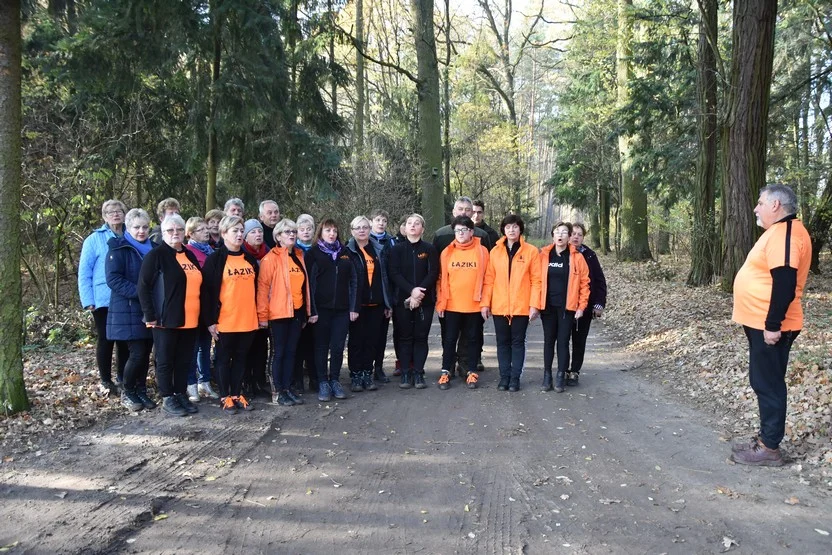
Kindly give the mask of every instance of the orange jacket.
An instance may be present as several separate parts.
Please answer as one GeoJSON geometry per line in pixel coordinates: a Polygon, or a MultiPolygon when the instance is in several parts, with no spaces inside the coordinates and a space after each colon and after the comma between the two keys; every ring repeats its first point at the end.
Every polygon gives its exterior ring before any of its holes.
{"type": "MultiPolygon", "coordinates": [[[[589,301],[590,283],[588,266],[583,256],[570,243],[569,248],[570,256],[569,273],[567,288],[566,311],[586,310],[589,301]]],[[[541,274],[540,301],[540,307],[545,309],[547,298],[549,254],[555,244],[550,244],[541,250],[538,257],[541,274]]]]}
{"type": "MultiPolygon", "coordinates": [[[[256,299],[258,322],[294,317],[294,308],[289,275],[289,250],[278,246],[270,250],[268,254],[260,261],[256,299]]],[[[311,315],[310,289],[308,276],[305,283],[305,301],[307,316],[311,315]]],[[[306,269],[302,250],[295,247],[294,251],[305,273],[306,269]]]]}
{"type": "Polygon", "coordinates": [[[471,242],[465,245],[461,245],[455,240],[442,251],[440,262],[440,273],[438,281],[436,311],[442,311],[449,310],[461,312],[479,312],[479,306],[482,299],[482,293],[484,278],[489,259],[488,249],[482,246],[478,237],[474,237],[471,242]],[[472,287],[468,290],[458,290],[459,287],[469,287],[462,284],[458,277],[462,273],[453,269],[453,263],[476,264],[477,273],[472,287]],[[460,261],[465,258],[465,262],[460,261]],[[452,300],[452,295],[456,296],[452,300]]]}
{"type": "Polygon", "coordinates": [[[488,307],[495,316],[529,316],[530,307],[540,308],[541,269],[538,260],[538,249],[524,240],[521,235],[519,242],[519,247],[512,260],[510,278],[509,274],[509,258],[506,246],[506,236],[499,239],[490,253],[488,268],[485,277],[481,307],[488,307]]]}

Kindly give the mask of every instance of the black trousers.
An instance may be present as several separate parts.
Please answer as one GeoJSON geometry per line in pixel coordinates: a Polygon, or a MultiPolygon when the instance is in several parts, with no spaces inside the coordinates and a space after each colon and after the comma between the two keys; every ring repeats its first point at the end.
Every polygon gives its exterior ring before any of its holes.
{"type": "Polygon", "coordinates": [[[247,362],[247,356],[255,336],[255,331],[249,332],[230,332],[220,333],[217,342],[215,370],[221,397],[232,396],[240,396],[242,384],[247,362]]]}
{"type": "Polygon", "coordinates": [[[124,390],[129,391],[144,390],[148,386],[146,385],[149,366],[149,358],[153,343],[152,339],[127,340],[126,342],[129,353],[124,371],[123,382],[124,390]]]}
{"type": "Polygon", "coordinates": [[[269,356],[269,338],[270,334],[268,329],[259,329],[253,332],[253,337],[251,346],[247,356],[246,370],[244,376],[244,382],[249,388],[259,387],[267,390],[269,381],[267,371],[267,364],[269,356]]]}
{"type": "MultiPolygon", "coordinates": [[[[455,348],[455,357],[454,362],[458,363],[460,368],[465,369],[469,367],[468,359],[468,351],[467,340],[464,335],[460,335],[455,348]]],[[[477,363],[481,362],[481,355],[484,343],[484,326],[485,322],[481,317],[477,324],[478,327],[476,337],[478,343],[477,352],[477,358],[474,363],[475,369],[477,363]]],[[[445,324],[445,318],[440,316],[439,320],[440,326],[441,341],[444,350],[445,324]]],[[[453,366],[448,368],[448,370],[453,372],[453,366]]]]}
{"type": "Polygon", "coordinates": [[[591,308],[587,308],[582,317],[574,321],[571,338],[572,340],[572,349],[571,372],[579,373],[583,365],[587,340],[593,316],[591,308]]]}
{"type": "Polygon", "coordinates": [[[106,327],[108,311],[108,307],[101,307],[96,309],[92,313],[97,334],[96,349],[96,359],[100,380],[105,382],[112,381],[112,361],[114,346],[116,350],[117,375],[119,380],[123,380],[124,370],[126,364],[129,357],[129,351],[126,341],[112,341],[107,339],[106,334],[106,327]]]}
{"type": "Polygon", "coordinates": [[[319,383],[323,381],[339,381],[347,335],[349,327],[349,311],[337,311],[326,309],[318,309],[318,320],[315,326],[314,338],[315,350],[315,364],[319,383]]]}
{"type": "Polygon", "coordinates": [[[306,317],[305,311],[296,311],[294,317],[268,321],[274,348],[272,363],[272,381],[275,391],[280,392],[290,388],[298,342],[306,317]]]}
{"type": "Polygon", "coordinates": [[[293,374],[293,382],[301,385],[302,390],[304,372],[308,377],[310,382],[310,389],[318,381],[315,364],[314,351],[314,335],[316,326],[308,323],[301,331],[295,356],[293,374]]]}
{"type": "Polygon", "coordinates": [[[348,352],[348,364],[351,372],[359,372],[372,370],[377,357],[377,352],[382,328],[385,324],[384,311],[384,305],[376,305],[372,306],[361,306],[358,319],[354,322],[350,322],[349,329],[348,352]]]}
{"type": "Polygon", "coordinates": [[[526,337],[529,320],[529,316],[516,316],[510,317],[494,315],[494,321],[499,369],[501,381],[506,380],[519,380],[524,366],[526,354],[526,337]]]}
{"type": "Polygon", "coordinates": [[[373,368],[374,368],[376,372],[383,372],[383,362],[386,350],[389,329],[391,318],[383,317],[377,343],[373,368]]]}
{"type": "Polygon", "coordinates": [[[428,341],[434,310],[434,305],[424,305],[415,310],[410,310],[402,306],[397,306],[394,310],[394,328],[398,336],[398,355],[401,362],[403,371],[409,370],[409,361],[413,361],[413,368],[418,373],[423,372],[428,354],[428,341]]]}
{"type": "Polygon", "coordinates": [[[763,337],[763,331],[743,326],[749,343],[749,377],[751,386],[757,396],[760,416],[760,437],[765,446],[771,449],[777,449],[784,436],[787,405],[787,390],[785,378],[791,346],[801,330],[782,332],[780,340],[774,345],[766,344],[763,337]]]}
{"type": "Polygon", "coordinates": [[[444,311],[445,326],[443,342],[442,369],[453,370],[458,340],[464,345],[466,357],[464,361],[464,371],[469,372],[476,372],[477,354],[479,347],[479,342],[477,335],[479,328],[477,320],[483,320],[480,312],[467,313],[444,311]]]}
{"type": "Polygon", "coordinates": [[[192,362],[196,340],[198,335],[198,329],[173,329],[156,327],[152,329],[154,339],[156,380],[159,393],[162,397],[167,397],[176,393],[187,394],[188,376],[192,362]]]}
{"type": "Polygon", "coordinates": [[[551,373],[554,359],[555,348],[557,345],[557,357],[558,363],[557,372],[562,374],[568,371],[570,355],[569,350],[569,343],[574,321],[574,311],[568,311],[561,307],[547,307],[546,311],[541,313],[544,333],[544,371],[551,373]]]}

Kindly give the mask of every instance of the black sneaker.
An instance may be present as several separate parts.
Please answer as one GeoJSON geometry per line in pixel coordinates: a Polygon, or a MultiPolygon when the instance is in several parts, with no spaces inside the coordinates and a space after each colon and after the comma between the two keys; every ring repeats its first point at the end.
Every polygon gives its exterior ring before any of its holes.
{"type": "Polygon", "coordinates": [[[374,391],[378,390],[378,386],[375,383],[373,379],[373,370],[368,370],[361,373],[362,385],[365,391],[374,391]]]}
{"type": "Polygon", "coordinates": [[[285,390],[285,394],[293,401],[295,405],[300,405],[304,404],[304,400],[298,394],[294,392],[292,388],[285,390]]]}
{"type": "Polygon", "coordinates": [[[149,410],[155,409],[158,404],[149,397],[146,389],[137,389],[136,394],[138,398],[143,405],[144,409],[149,410]]]}
{"type": "Polygon", "coordinates": [[[565,382],[566,386],[579,386],[579,372],[568,372],[565,382]]]}
{"type": "Polygon", "coordinates": [[[162,407],[162,411],[170,415],[181,417],[187,416],[188,412],[181,404],[179,399],[174,396],[167,396],[163,398],[162,407]]]}
{"type": "Polygon", "coordinates": [[[513,378],[509,380],[508,391],[511,392],[515,392],[519,391],[520,388],[519,383],[519,379],[515,379],[513,378]]]}
{"type": "Polygon", "coordinates": [[[427,387],[425,381],[423,370],[422,372],[415,372],[415,377],[413,378],[415,382],[414,386],[417,389],[424,389],[427,387]]]}
{"type": "Polygon", "coordinates": [[[359,372],[350,372],[350,391],[355,393],[364,391],[364,386],[362,376],[359,372]]]}
{"type": "Polygon", "coordinates": [[[497,389],[499,391],[507,391],[508,389],[509,383],[509,379],[507,378],[501,378],[498,384],[497,389]]]}
{"type": "Polygon", "coordinates": [[[194,414],[199,412],[198,407],[190,400],[188,395],[180,393],[175,393],[174,397],[179,403],[184,410],[189,414],[194,414]]]}
{"type": "Polygon", "coordinates": [[[450,388],[450,380],[451,376],[449,372],[444,369],[441,374],[438,382],[438,386],[440,390],[446,390],[450,388]]]}
{"type": "Polygon", "coordinates": [[[400,389],[408,389],[412,387],[411,380],[411,373],[407,371],[401,371],[401,381],[399,385],[400,389]]]}
{"type": "Polygon", "coordinates": [[[277,399],[277,404],[281,406],[293,406],[296,404],[288,394],[286,390],[284,390],[279,392],[277,399]]]}
{"type": "Polygon", "coordinates": [[[114,396],[118,395],[119,391],[118,386],[111,381],[101,381],[99,385],[99,393],[103,396],[114,396]]]}
{"type": "Polygon", "coordinates": [[[131,411],[136,412],[140,411],[144,409],[144,405],[134,391],[123,391],[121,397],[121,404],[126,408],[131,411]]]}

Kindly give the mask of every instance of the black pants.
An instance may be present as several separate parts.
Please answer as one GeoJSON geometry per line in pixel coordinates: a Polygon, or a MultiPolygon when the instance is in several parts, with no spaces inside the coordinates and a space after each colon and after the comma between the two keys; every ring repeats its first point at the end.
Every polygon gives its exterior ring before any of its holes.
{"type": "MultiPolygon", "coordinates": [[[[468,355],[468,346],[464,335],[460,335],[455,348],[455,357],[454,362],[457,362],[460,368],[469,368],[468,355]]],[[[476,352],[477,356],[474,362],[474,368],[476,368],[476,364],[481,362],[481,355],[484,343],[484,320],[480,317],[477,326],[476,338],[478,343],[476,352]]],[[[445,317],[438,318],[440,323],[441,342],[444,347],[445,327],[445,317]]],[[[453,371],[453,365],[447,369],[453,371]]]]}
{"type": "Polygon", "coordinates": [[[316,325],[307,324],[301,331],[295,356],[293,375],[293,382],[300,384],[302,389],[304,370],[305,366],[305,372],[309,379],[311,388],[318,379],[315,363],[314,352],[314,336],[316,325]]]}
{"type": "Polygon", "coordinates": [[[479,328],[477,319],[482,319],[480,312],[467,313],[444,311],[445,333],[443,340],[442,368],[446,370],[452,370],[456,356],[457,342],[459,337],[465,348],[466,357],[464,371],[469,372],[475,372],[479,345],[477,334],[479,328]]]}
{"type": "Polygon", "coordinates": [[[340,377],[340,373],[343,362],[343,355],[349,323],[349,311],[337,311],[326,309],[318,309],[318,320],[315,326],[314,338],[315,350],[315,364],[319,383],[323,381],[337,381],[340,377]]]}
{"type": "Polygon", "coordinates": [[[380,341],[379,337],[382,332],[382,327],[385,323],[383,304],[372,306],[362,306],[357,320],[349,324],[348,364],[351,372],[359,372],[372,370],[377,357],[378,346],[380,341]]]}
{"type": "Polygon", "coordinates": [[[112,341],[107,339],[106,334],[106,327],[108,311],[107,307],[96,308],[92,313],[97,334],[96,349],[96,359],[100,380],[104,382],[112,381],[112,361],[114,346],[116,350],[117,375],[119,380],[123,380],[124,371],[129,355],[127,344],[125,341],[112,341]]]}
{"type": "Polygon", "coordinates": [[[402,306],[397,306],[394,312],[394,329],[398,336],[398,355],[401,362],[403,371],[407,371],[409,367],[409,361],[412,361],[414,370],[419,373],[423,372],[428,354],[428,339],[433,317],[434,305],[424,305],[415,310],[410,310],[402,306]]]}
{"type": "Polygon", "coordinates": [[[295,317],[273,320],[269,320],[269,327],[274,348],[272,363],[272,381],[275,391],[282,391],[290,389],[297,347],[301,332],[306,319],[305,311],[296,311],[295,317]]]}
{"type": "Polygon", "coordinates": [[[580,373],[584,360],[587,340],[593,316],[592,310],[587,308],[582,317],[574,321],[571,337],[572,341],[572,349],[571,372],[580,373]]]}
{"type": "Polygon", "coordinates": [[[259,387],[265,389],[267,388],[268,380],[266,371],[269,354],[269,329],[259,329],[253,332],[253,337],[251,346],[247,356],[246,370],[244,376],[244,383],[250,388],[259,387]]]}
{"type": "Polygon", "coordinates": [[[159,394],[163,397],[167,397],[176,393],[187,394],[188,376],[192,363],[195,345],[198,334],[198,328],[186,329],[157,328],[152,329],[155,350],[156,378],[159,394]]]}
{"type": "Polygon", "coordinates": [[[215,370],[221,397],[232,396],[240,396],[243,379],[247,363],[247,356],[255,336],[255,331],[249,332],[221,332],[217,341],[215,370]]]}
{"type": "Polygon", "coordinates": [[[570,338],[574,321],[574,311],[568,311],[561,307],[547,307],[546,311],[541,313],[544,333],[544,371],[551,372],[554,359],[555,347],[557,345],[557,357],[558,363],[557,372],[562,374],[568,371],[570,358],[569,347],[570,338]]]}
{"type": "Polygon", "coordinates": [[[376,372],[383,372],[383,363],[386,351],[388,334],[391,318],[383,317],[378,338],[375,355],[374,364],[374,368],[376,372]]]}
{"type": "Polygon", "coordinates": [[[516,316],[510,317],[494,315],[494,321],[499,369],[501,381],[506,380],[519,380],[524,366],[526,354],[526,335],[529,322],[529,316],[516,316]]]}
{"type": "Polygon", "coordinates": [[[751,386],[757,396],[760,416],[760,437],[765,446],[771,449],[777,449],[784,436],[787,405],[787,390],[785,378],[791,346],[801,330],[783,332],[779,341],[773,345],[765,344],[762,331],[743,326],[749,343],[749,377],[751,386]]]}
{"type": "Polygon", "coordinates": [[[127,361],[124,369],[123,382],[124,389],[129,392],[146,389],[150,353],[153,346],[152,339],[127,340],[126,342],[129,353],[127,361]]]}

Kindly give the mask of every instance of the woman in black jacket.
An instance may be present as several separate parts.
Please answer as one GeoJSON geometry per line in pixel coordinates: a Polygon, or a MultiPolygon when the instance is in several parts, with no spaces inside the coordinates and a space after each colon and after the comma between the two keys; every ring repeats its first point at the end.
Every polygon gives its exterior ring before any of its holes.
{"type": "Polygon", "coordinates": [[[337,223],[332,219],[325,219],[318,226],[315,245],[305,254],[305,261],[309,276],[312,301],[312,315],[310,322],[315,321],[314,343],[316,367],[319,385],[318,399],[323,402],[330,401],[332,396],[345,400],[347,396],[339,382],[340,372],[343,362],[343,355],[349,323],[358,319],[357,276],[349,250],[339,239],[337,223]]]}
{"type": "Polygon", "coordinates": [[[424,218],[418,214],[412,214],[407,219],[405,225],[406,240],[395,244],[390,251],[388,259],[388,274],[394,291],[393,315],[398,336],[399,354],[402,367],[402,376],[400,388],[407,389],[414,385],[418,389],[425,389],[424,368],[428,353],[428,336],[431,325],[436,299],[436,283],[439,273],[439,257],[436,249],[433,245],[421,240],[425,225],[424,218]],[[409,371],[411,360],[413,371],[409,371]]]}
{"type": "Polygon", "coordinates": [[[184,248],[185,222],[178,214],[166,217],[161,226],[162,243],[144,258],[139,275],[138,294],[146,325],[152,328],[156,357],[156,378],[159,392],[163,399],[162,410],[171,415],[180,416],[198,412],[197,408],[189,399],[187,393],[187,382],[198,331],[202,276],[196,256],[188,249],[184,248]]]}

